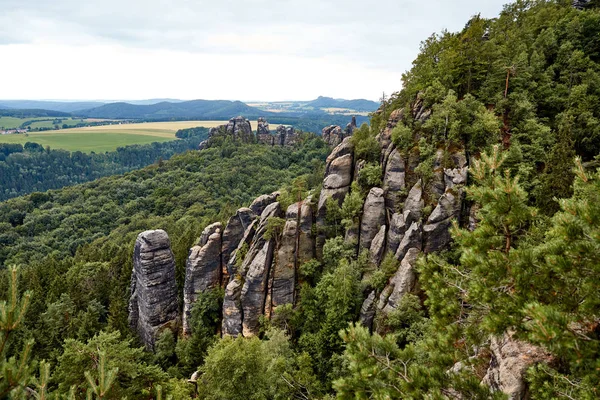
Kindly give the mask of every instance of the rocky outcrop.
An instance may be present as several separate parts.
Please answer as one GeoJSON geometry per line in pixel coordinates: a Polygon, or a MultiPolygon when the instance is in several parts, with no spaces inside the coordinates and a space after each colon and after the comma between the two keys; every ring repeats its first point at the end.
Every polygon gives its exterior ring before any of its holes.
{"type": "Polygon", "coordinates": [[[281,192],[277,191],[270,194],[261,195],[253,201],[249,208],[254,214],[259,216],[262,214],[266,207],[275,202],[280,194],[281,192]]]}
{"type": "Polygon", "coordinates": [[[225,286],[228,283],[230,275],[230,271],[227,267],[229,263],[231,255],[236,249],[242,240],[247,229],[251,224],[256,214],[249,208],[240,208],[233,217],[230,218],[223,232],[222,237],[221,262],[222,276],[222,281],[225,286]]]}
{"type": "Polygon", "coordinates": [[[405,222],[408,226],[413,222],[420,221],[421,217],[421,213],[424,206],[423,193],[421,181],[417,181],[409,192],[404,203],[403,211],[404,211],[405,222]]]}
{"type": "Polygon", "coordinates": [[[332,151],[326,161],[326,165],[325,176],[317,207],[317,211],[316,220],[319,233],[317,244],[317,250],[321,249],[325,239],[325,228],[326,206],[327,200],[331,198],[341,203],[348,192],[349,192],[353,174],[353,147],[350,141],[350,138],[346,138],[332,151]]]}
{"type": "MultiPolygon", "coordinates": [[[[281,217],[281,209],[279,203],[273,202],[264,208],[247,252],[244,257],[240,267],[231,278],[226,290],[223,307],[223,335],[237,336],[241,333],[245,336],[252,336],[258,333],[260,315],[264,314],[268,291],[268,279],[271,273],[271,267],[274,255],[276,240],[272,237],[266,238],[268,220],[273,217],[281,217]]],[[[232,259],[237,258],[234,253],[232,259]]],[[[242,244],[237,250],[241,250],[242,244]]]]}
{"type": "Polygon", "coordinates": [[[460,224],[460,210],[462,202],[462,191],[455,192],[453,189],[448,189],[439,199],[436,207],[429,217],[423,229],[425,239],[424,252],[429,253],[443,250],[449,245],[451,238],[449,230],[454,220],[460,224]]]}
{"type": "Polygon", "coordinates": [[[269,145],[271,146],[274,145],[274,137],[270,131],[268,122],[264,118],[260,117],[257,122],[257,132],[256,134],[258,143],[269,145]]]}
{"type": "Polygon", "coordinates": [[[577,9],[579,10],[583,10],[584,9],[592,3],[592,0],[573,0],[572,2],[572,6],[577,9]]]}
{"type": "Polygon", "coordinates": [[[512,400],[520,400],[529,398],[527,383],[525,379],[525,374],[528,368],[537,363],[544,362],[548,363],[552,361],[552,356],[547,352],[541,348],[531,344],[514,339],[508,333],[498,338],[492,338],[490,347],[491,355],[491,359],[487,372],[482,381],[482,383],[490,387],[492,390],[504,392],[512,400]]]}
{"type": "Polygon", "coordinates": [[[404,236],[406,230],[406,226],[403,214],[399,213],[395,213],[390,216],[389,228],[387,236],[387,240],[386,251],[395,254],[404,236]]]}
{"type": "Polygon", "coordinates": [[[191,310],[197,299],[198,295],[206,291],[220,286],[221,282],[222,268],[221,250],[222,248],[222,236],[221,238],[222,227],[221,223],[217,222],[205,228],[197,245],[191,248],[186,263],[186,270],[184,288],[183,329],[184,336],[191,334],[190,317],[191,319],[191,310]]]}
{"type": "Polygon", "coordinates": [[[344,134],[341,128],[338,126],[331,125],[322,129],[322,139],[330,146],[334,147],[340,144],[343,138],[344,134]]]}
{"type": "Polygon", "coordinates": [[[382,225],[372,241],[369,250],[369,260],[371,264],[378,266],[381,262],[384,255],[384,251],[386,247],[386,226],[382,225]]]}
{"type": "Polygon", "coordinates": [[[299,141],[299,134],[294,128],[289,126],[279,125],[277,128],[276,134],[274,140],[274,144],[281,146],[295,146],[299,141]]]}
{"type": "Polygon", "coordinates": [[[347,124],[345,129],[344,130],[344,134],[347,138],[347,136],[351,136],[357,128],[356,117],[354,116],[352,116],[351,122],[347,124]]]}
{"type": "Polygon", "coordinates": [[[211,128],[208,135],[208,143],[204,144],[204,148],[210,143],[211,139],[220,136],[231,136],[235,140],[239,140],[245,143],[253,143],[254,137],[250,122],[242,116],[238,116],[229,120],[228,123],[220,126],[211,128]]]}
{"type": "Polygon", "coordinates": [[[283,230],[274,268],[270,309],[285,304],[294,304],[296,287],[297,271],[300,265],[314,258],[314,240],[312,236],[313,215],[309,201],[296,203],[289,206],[286,213],[286,222],[283,230]]]}
{"type": "Polygon", "coordinates": [[[360,227],[359,243],[361,248],[369,249],[373,240],[381,228],[386,222],[385,215],[385,202],[383,189],[374,187],[370,190],[367,196],[364,204],[360,227]]]}
{"type": "Polygon", "coordinates": [[[156,337],[163,329],[171,329],[175,331],[178,325],[179,314],[177,288],[175,278],[175,263],[168,235],[164,230],[149,230],[139,234],[135,243],[133,259],[133,268],[131,280],[131,296],[129,302],[129,326],[137,332],[140,338],[147,348],[153,348],[156,337]]]}
{"type": "MultiPolygon", "coordinates": [[[[391,112],[385,127],[376,137],[377,141],[379,142],[382,149],[382,155],[384,155],[390,146],[392,142],[392,131],[397,125],[400,121],[404,119],[405,113],[404,109],[403,108],[397,109],[391,112]]],[[[382,165],[385,166],[387,160],[382,158],[382,165]]]]}
{"type": "Polygon", "coordinates": [[[399,210],[405,197],[404,192],[406,190],[405,175],[405,162],[399,151],[394,148],[387,158],[387,162],[384,173],[383,182],[383,187],[385,194],[385,205],[392,213],[399,210]]]}
{"type": "Polygon", "coordinates": [[[400,266],[383,291],[379,299],[378,308],[385,313],[388,313],[396,309],[402,298],[413,290],[416,282],[415,264],[420,251],[418,248],[412,247],[406,253],[400,264],[400,266]]]}
{"type": "Polygon", "coordinates": [[[268,279],[270,275],[276,241],[274,237],[267,237],[267,225],[270,218],[277,217],[281,217],[281,209],[279,203],[275,202],[266,207],[261,216],[260,222],[254,239],[242,264],[240,274],[244,279],[244,284],[241,293],[241,302],[243,314],[242,327],[243,336],[248,337],[253,336],[258,334],[259,326],[259,317],[264,314],[267,297],[268,279]]]}

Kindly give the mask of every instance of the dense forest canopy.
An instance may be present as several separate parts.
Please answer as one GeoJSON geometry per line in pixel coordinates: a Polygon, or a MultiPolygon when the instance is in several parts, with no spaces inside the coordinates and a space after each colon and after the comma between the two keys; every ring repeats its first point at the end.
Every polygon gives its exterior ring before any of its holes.
{"type": "MultiPolygon", "coordinates": [[[[403,89],[392,96],[349,139],[338,146],[323,169],[329,149],[317,136],[305,135],[297,148],[244,145],[228,137],[205,150],[186,153],[140,170],[46,193],[35,193],[0,203],[0,262],[4,267],[0,288],[6,290],[9,313],[0,312],[0,331],[9,347],[3,349],[0,393],[24,396],[26,386],[40,394],[48,391],[72,398],[159,398],[248,399],[370,399],[507,398],[507,394],[536,399],[596,399],[600,385],[600,173],[596,169],[600,147],[600,6],[593,1],[534,0],[509,3],[496,19],[474,16],[459,33],[443,32],[425,40],[411,70],[403,75],[403,89]],[[258,195],[280,190],[283,209],[300,199],[324,213],[307,233],[324,240],[318,256],[298,266],[296,302],[277,306],[271,315],[261,315],[254,337],[222,337],[223,299],[229,295],[221,286],[200,293],[190,313],[191,334],[186,336],[164,329],[148,352],[127,323],[133,245],[139,232],[157,227],[169,232],[180,298],[190,248],[207,225],[225,221],[258,195]],[[376,254],[353,240],[366,229],[376,200],[401,221],[413,222],[395,246],[416,242],[412,265],[407,254],[376,254]],[[385,313],[378,313],[370,324],[363,321],[365,302],[406,283],[397,279],[407,268],[418,283],[385,313]],[[424,239],[411,236],[420,224],[434,228],[446,222],[452,238],[442,252],[419,247],[431,243],[432,232],[424,230],[424,239]],[[512,361],[510,388],[497,367],[512,361]],[[452,198],[459,206],[445,219],[452,198]],[[404,162],[391,169],[390,159],[404,162]],[[402,175],[401,186],[391,179],[402,175]],[[35,367],[26,360],[44,361],[35,367]]],[[[281,245],[285,220],[276,216],[265,221],[264,240],[281,245]]],[[[383,213],[374,231],[382,225],[394,222],[383,213]]],[[[251,251],[239,245],[244,257],[251,251]]]]}

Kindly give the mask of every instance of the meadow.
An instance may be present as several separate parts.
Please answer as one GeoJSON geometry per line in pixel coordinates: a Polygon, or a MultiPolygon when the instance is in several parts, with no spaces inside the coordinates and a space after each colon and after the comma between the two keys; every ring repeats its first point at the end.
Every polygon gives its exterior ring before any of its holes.
{"type": "MultiPolygon", "coordinates": [[[[171,122],[153,122],[73,128],[38,132],[31,132],[27,134],[0,135],[0,143],[18,143],[35,142],[53,149],[62,149],[70,151],[95,152],[101,152],[112,151],[119,147],[136,144],[145,144],[175,140],[176,130],[200,126],[210,128],[226,123],[226,121],[173,121],[171,122]]],[[[252,128],[256,130],[256,122],[252,120],[252,128]]]]}

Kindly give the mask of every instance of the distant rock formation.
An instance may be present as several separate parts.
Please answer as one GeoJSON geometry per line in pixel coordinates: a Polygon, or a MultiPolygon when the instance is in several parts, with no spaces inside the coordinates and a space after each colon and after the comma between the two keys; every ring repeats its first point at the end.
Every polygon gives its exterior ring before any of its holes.
{"type": "Polygon", "coordinates": [[[131,296],[129,302],[129,326],[136,331],[147,348],[152,349],[158,334],[164,329],[177,330],[179,317],[179,313],[177,289],[175,278],[175,264],[169,238],[166,232],[162,230],[149,230],[139,234],[135,243],[133,259],[133,268],[131,282],[131,296]]]}
{"type": "Polygon", "coordinates": [[[272,146],[274,143],[274,135],[271,134],[268,123],[265,118],[258,118],[257,129],[257,139],[258,143],[272,146]]]}

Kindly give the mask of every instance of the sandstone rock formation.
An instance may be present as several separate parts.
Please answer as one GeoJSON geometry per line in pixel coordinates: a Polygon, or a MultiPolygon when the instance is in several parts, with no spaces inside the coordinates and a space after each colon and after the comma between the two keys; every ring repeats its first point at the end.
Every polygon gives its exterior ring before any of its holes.
{"type": "Polygon", "coordinates": [[[270,131],[268,122],[264,118],[260,117],[257,122],[257,139],[258,143],[264,144],[272,146],[274,143],[274,137],[270,131]]]}
{"type": "Polygon", "coordinates": [[[344,133],[340,127],[332,125],[322,129],[322,139],[329,145],[333,147],[338,146],[342,141],[344,137],[344,133]]]}
{"type": "Polygon", "coordinates": [[[204,229],[197,245],[191,248],[188,257],[186,264],[186,269],[184,289],[183,326],[183,333],[187,335],[191,334],[190,320],[192,307],[196,301],[199,294],[210,289],[220,286],[221,282],[222,268],[221,252],[222,244],[222,224],[218,222],[208,226],[204,229]]]}
{"type": "Polygon", "coordinates": [[[261,195],[253,201],[249,208],[256,215],[261,216],[266,207],[275,202],[280,194],[281,192],[277,191],[270,194],[261,195]]]}
{"type": "Polygon", "coordinates": [[[525,374],[527,369],[534,364],[541,362],[552,362],[552,356],[547,352],[541,348],[525,342],[519,341],[513,338],[508,333],[498,338],[492,338],[490,348],[492,357],[486,374],[481,382],[495,391],[501,391],[508,395],[509,399],[514,400],[529,399],[525,374]]]}
{"type": "Polygon", "coordinates": [[[149,230],[139,234],[134,247],[133,266],[131,281],[131,296],[129,302],[129,326],[136,331],[147,348],[153,348],[155,340],[162,329],[177,329],[179,317],[178,298],[175,277],[175,264],[169,238],[166,232],[162,230],[149,230]]]}
{"type": "Polygon", "coordinates": [[[419,248],[413,247],[406,252],[406,254],[402,260],[399,268],[391,279],[385,289],[383,290],[379,299],[378,308],[388,313],[396,309],[397,306],[402,298],[413,290],[416,280],[415,266],[417,258],[420,252],[419,248]]]}
{"type": "Polygon", "coordinates": [[[256,214],[249,208],[239,208],[235,215],[230,218],[223,232],[222,237],[221,262],[222,276],[222,284],[225,285],[228,283],[230,275],[230,271],[227,267],[229,263],[231,255],[237,248],[242,240],[247,229],[251,224],[256,214]]]}
{"type": "Polygon", "coordinates": [[[359,240],[361,248],[369,249],[373,240],[381,228],[386,223],[385,212],[385,202],[383,189],[379,188],[372,188],[369,192],[364,203],[360,227],[360,231],[359,240]]]}

